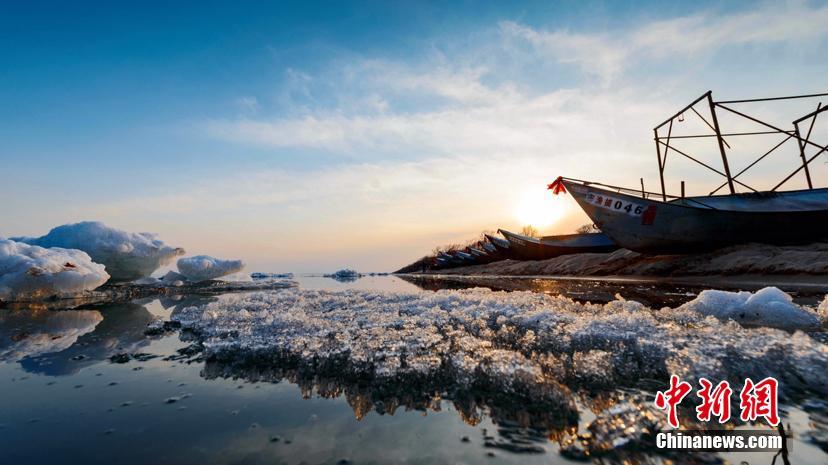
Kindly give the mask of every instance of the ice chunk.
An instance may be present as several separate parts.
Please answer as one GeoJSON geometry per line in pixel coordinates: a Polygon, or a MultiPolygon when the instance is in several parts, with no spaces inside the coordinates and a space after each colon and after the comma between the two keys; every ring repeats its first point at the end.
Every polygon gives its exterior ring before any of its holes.
{"type": "Polygon", "coordinates": [[[44,299],[50,297],[71,297],[96,288],[110,279],[103,265],[93,262],[87,254],[79,250],[56,248],[49,249],[4,239],[0,239],[0,301],[27,301],[44,299]]]}
{"type": "Polygon", "coordinates": [[[28,310],[0,311],[0,360],[12,362],[28,357],[32,357],[44,354],[62,351],[73,345],[79,337],[94,330],[103,319],[101,312],[90,310],[78,310],[54,312],[43,310],[34,312],[28,310]]]}
{"type": "Polygon", "coordinates": [[[717,290],[706,290],[701,292],[698,297],[680,307],[694,311],[704,315],[711,315],[717,318],[735,320],[742,324],[752,326],[765,326],[791,330],[800,329],[815,329],[821,325],[818,316],[813,312],[792,302],[791,296],[775,287],[766,287],[754,293],[745,291],[739,292],[732,292],[717,290]]]}
{"type": "Polygon", "coordinates": [[[334,279],[338,281],[345,282],[354,281],[363,276],[356,271],[352,269],[345,268],[330,274],[325,274],[322,276],[334,279]]]}
{"type": "Polygon", "coordinates": [[[180,274],[186,277],[188,280],[196,282],[215,279],[224,276],[239,272],[244,268],[245,264],[242,260],[223,260],[205,255],[190,257],[178,259],[177,266],[180,274]]]}
{"type": "Polygon", "coordinates": [[[53,228],[47,235],[36,238],[24,237],[11,239],[43,247],[59,247],[80,249],[87,253],[95,262],[103,264],[113,281],[130,281],[148,277],[158,268],[171,262],[173,258],[185,254],[183,249],[169,246],[150,233],[132,233],[109,227],[100,222],[87,221],[53,228]]]}

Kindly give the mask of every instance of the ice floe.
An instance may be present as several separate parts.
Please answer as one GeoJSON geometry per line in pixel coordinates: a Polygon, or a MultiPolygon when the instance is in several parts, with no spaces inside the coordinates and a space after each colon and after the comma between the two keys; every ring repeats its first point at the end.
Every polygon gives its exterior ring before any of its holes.
{"type": "Polygon", "coordinates": [[[329,274],[324,274],[323,277],[330,278],[334,279],[341,282],[350,282],[358,279],[363,276],[353,269],[345,268],[329,274]]]}
{"type": "Polygon", "coordinates": [[[745,325],[758,326],[765,326],[791,330],[802,329],[815,329],[821,325],[818,315],[814,312],[793,303],[791,296],[775,287],[766,287],[754,293],[745,291],[737,292],[731,292],[719,290],[704,290],[693,300],[683,305],[680,309],[688,309],[704,315],[711,315],[717,318],[733,320],[745,325]]]}
{"type": "Polygon", "coordinates": [[[290,279],[294,277],[294,273],[275,273],[259,272],[255,272],[250,274],[252,279],[256,279],[277,278],[290,279]]]}
{"type": "Polygon", "coordinates": [[[102,265],[93,262],[89,255],[79,250],[56,248],[45,248],[5,239],[0,239],[0,301],[27,301],[38,300],[56,296],[61,297],[75,296],[96,288],[108,280],[109,276],[102,265]]]}
{"type": "Polygon", "coordinates": [[[787,396],[802,393],[828,394],[828,348],[821,340],[803,332],[789,332],[767,327],[751,328],[683,308],[654,310],[635,302],[619,300],[605,305],[577,303],[567,298],[528,292],[494,292],[480,289],[408,293],[391,293],[351,290],[337,292],[293,289],[219,297],[215,302],[177,308],[171,318],[198,338],[208,359],[227,364],[286,364],[322,373],[331,371],[353,377],[381,380],[449,380],[455,386],[489,386],[500,392],[542,393],[554,386],[631,386],[641,379],[666,379],[668,372],[691,378],[729,379],[735,386],[747,376],[777,376],[787,396]]]}
{"type": "Polygon", "coordinates": [[[11,238],[15,240],[43,247],[58,247],[79,249],[87,253],[94,262],[104,264],[113,281],[129,281],[148,277],[158,268],[169,263],[176,257],[184,254],[184,249],[169,246],[151,233],[131,233],[107,226],[100,222],[89,221],[54,227],[48,234],[37,238],[29,237],[11,238]]]}
{"type": "Polygon", "coordinates": [[[224,260],[205,255],[189,257],[179,259],[177,265],[179,273],[191,281],[196,282],[214,279],[239,272],[244,268],[245,264],[242,260],[224,260]]]}

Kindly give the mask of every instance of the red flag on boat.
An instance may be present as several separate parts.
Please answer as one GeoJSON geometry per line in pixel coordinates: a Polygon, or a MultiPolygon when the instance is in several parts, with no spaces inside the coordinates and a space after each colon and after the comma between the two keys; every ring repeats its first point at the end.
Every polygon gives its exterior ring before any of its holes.
{"type": "Polygon", "coordinates": [[[566,189],[563,183],[563,179],[560,175],[554,182],[548,185],[548,190],[552,190],[553,194],[557,195],[563,193],[567,193],[566,189]]]}

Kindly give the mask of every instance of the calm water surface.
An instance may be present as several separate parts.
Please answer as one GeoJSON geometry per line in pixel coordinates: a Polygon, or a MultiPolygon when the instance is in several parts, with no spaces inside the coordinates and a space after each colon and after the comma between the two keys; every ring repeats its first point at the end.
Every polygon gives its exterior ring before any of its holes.
{"type": "MultiPolygon", "coordinates": [[[[183,299],[149,299],[132,303],[92,305],[80,309],[59,311],[36,308],[0,311],[0,464],[172,464],[347,463],[575,463],[559,454],[554,430],[520,428],[521,407],[512,405],[511,411],[488,399],[448,400],[435,399],[427,405],[407,399],[397,390],[349,384],[338,379],[291,381],[291,374],[260,369],[231,369],[203,362],[197,353],[189,353],[187,336],[174,333],[150,338],[144,335],[147,323],[157,315],[167,317],[177,306],[203,302],[201,296],[183,299]],[[135,357],[110,360],[115,354],[140,354],[135,357]]],[[[553,284],[508,284],[490,287],[511,289],[522,286],[544,292],[564,292],[576,299],[599,301],[613,298],[613,291],[659,304],[692,299],[695,288],[662,288],[640,285],[585,286],[581,283],[553,284]]],[[[464,283],[409,280],[380,275],[343,283],[316,276],[298,276],[300,287],[316,289],[373,289],[391,291],[463,287],[464,283]]],[[[791,463],[828,464],[828,456],[812,442],[795,441],[791,463]]],[[[799,432],[822,428],[804,410],[788,409],[786,419],[799,432]]],[[[771,454],[723,454],[729,462],[771,463],[771,454]]],[[[577,421],[581,429],[594,418],[585,398],[577,421]]],[[[660,458],[644,454],[627,457],[628,462],[660,463],[660,458]]]]}

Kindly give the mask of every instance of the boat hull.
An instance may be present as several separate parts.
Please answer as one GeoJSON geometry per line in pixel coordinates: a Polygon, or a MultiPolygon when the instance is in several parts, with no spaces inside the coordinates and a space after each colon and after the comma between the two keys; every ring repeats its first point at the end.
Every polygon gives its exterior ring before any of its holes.
{"type": "Polygon", "coordinates": [[[828,239],[828,210],[770,211],[729,210],[683,205],[679,203],[663,202],[633,196],[565,180],[564,185],[585,212],[602,231],[620,246],[634,251],[652,254],[677,254],[707,251],[731,245],[754,242],[781,245],[804,244],[828,239]]]}
{"type": "Polygon", "coordinates": [[[619,248],[613,241],[603,234],[599,233],[565,235],[566,236],[551,236],[545,239],[538,239],[529,237],[503,230],[498,230],[509,241],[511,250],[515,256],[525,260],[542,260],[570,254],[585,253],[604,253],[613,251],[619,248]]]}

